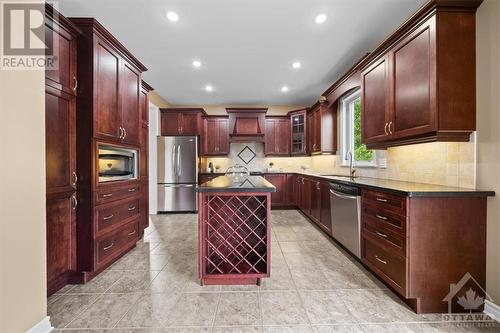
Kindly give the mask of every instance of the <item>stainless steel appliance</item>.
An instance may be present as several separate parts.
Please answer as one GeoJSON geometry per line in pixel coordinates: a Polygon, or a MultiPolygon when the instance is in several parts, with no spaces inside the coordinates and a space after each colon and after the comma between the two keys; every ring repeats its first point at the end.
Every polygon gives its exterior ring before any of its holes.
{"type": "Polygon", "coordinates": [[[158,178],[158,212],[170,212],[197,211],[197,198],[196,191],[198,172],[198,139],[194,136],[160,136],[157,138],[158,178]]]}
{"type": "Polygon", "coordinates": [[[358,188],[334,183],[330,183],[331,214],[332,228],[332,236],[351,252],[359,258],[361,257],[361,249],[360,234],[361,230],[360,207],[361,205],[360,192],[358,188]]]}
{"type": "Polygon", "coordinates": [[[137,179],[138,150],[106,145],[98,145],[98,162],[99,182],[106,182],[120,180],[124,180],[137,179]]]}

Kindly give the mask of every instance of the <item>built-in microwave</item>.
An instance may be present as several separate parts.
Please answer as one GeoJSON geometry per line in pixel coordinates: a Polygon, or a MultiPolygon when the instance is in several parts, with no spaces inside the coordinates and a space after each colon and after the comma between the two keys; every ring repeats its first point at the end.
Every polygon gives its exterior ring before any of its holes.
{"type": "Polygon", "coordinates": [[[98,145],[98,164],[99,182],[104,182],[122,180],[126,180],[137,179],[138,150],[126,148],[104,145],[98,145]]]}

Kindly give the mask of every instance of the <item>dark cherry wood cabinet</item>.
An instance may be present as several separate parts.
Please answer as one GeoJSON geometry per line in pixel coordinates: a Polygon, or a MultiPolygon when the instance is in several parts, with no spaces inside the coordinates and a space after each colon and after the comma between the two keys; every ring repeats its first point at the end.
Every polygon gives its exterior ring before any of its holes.
{"type": "Polygon", "coordinates": [[[46,161],[46,211],[47,273],[47,294],[51,295],[68,283],[74,280],[76,273],[76,215],[77,203],[76,196],[77,184],[76,161],[76,97],[78,81],[77,76],[77,36],[80,32],[75,26],[50,6],[46,4],[45,25],[45,33],[48,41],[57,45],[59,64],[57,70],[45,70],[45,139],[46,161]]]}
{"type": "Polygon", "coordinates": [[[458,5],[450,4],[445,1],[431,1],[414,15],[380,46],[368,56],[360,68],[362,72],[362,139],[368,148],[383,148],[400,145],[436,141],[468,141],[471,133],[475,130],[475,12],[481,1],[463,1],[458,5]]]}
{"type": "Polygon", "coordinates": [[[310,179],[305,177],[306,176],[298,176],[298,193],[299,191],[298,198],[299,196],[298,203],[299,209],[308,216],[312,215],[311,214],[311,181],[310,179]]]}
{"type": "Polygon", "coordinates": [[[267,174],[263,177],[276,187],[276,192],[271,193],[271,207],[274,208],[280,207],[287,206],[287,174],[267,174]]]}
{"type": "Polygon", "coordinates": [[[202,155],[206,156],[229,155],[229,146],[228,123],[228,117],[216,116],[207,116],[203,118],[203,128],[201,140],[202,150],[202,155]]]}
{"type": "Polygon", "coordinates": [[[202,116],[206,114],[203,108],[160,108],[161,116],[161,136],[178,136],[182,135],[187,136],[193,136],[200,135],[202,130],[202,116]]]}
{"type": "Polygon", "coordinates": [[[310,182],[310,216],[315,223],[319,224],[321,216],[321,182],[318,180],[314,179],[310,179],[309,184],[310,182]]]}
{"type": "Polygon", "coordinates": [[[337,126],[336,123],[336,113],[326,100],[317,103],[310,109],[308,116],[308,131],[309,153],[313,155],[320,154],[334,154],[336,151],[337,132],[336,131],[337,126]]]}
{"type": "Polygon", "coordinates": [[[265,154],[268,156],[290,156],[290,121],[289,117],[283,117],[273,116],[271,117],[266,117],[265,149],[265,154]]]}
{"type": "Polygon", "coordinates": [[[297,182],[297,175],[295,174],[287,174],[286,177],[286,205],[292,207],[297,205],[298,186],[297,182]]]}
{"type": "Polygon", "coordinates": [[[289,112],[290,121],[291,137],[290,147],[291,151],[290,152],[292,156],[307,155],[307,148],[308,150],[307,141],[307,109],[302,109],[289,112]]]}
{"type": "Polygon", "coordinates": [[[229,118],[229,133],[230,141],[235,142],[264,142],[265,138],[266,125],[265,122],[265,116],[267,112],[267,108],[257,108],[244,107],[240,108],[226,108],[229,118]]]}
{"type": "Polygon", "coordinates": [[[325,181],[320,181],[320,193],[321,191],[320,198],[320,213],[319,224],[321,228],[323,228],[330,236],[332,233],[331,208],[330,195],[330,184],[325,181]]]}
{"type": "Polygon", "coordinates": [[[78,181],[76,222],[77,248],[77,269],[80,282],[85,283],[94,277],[133,247],[147,224],[147,189],[148,169],[147,163],[148,147],[148,86],[142,83],[141,75],[147,68],[137,59],[112,35],[98,22],[92,18],[71,18],[70,20],[82,32],[78,37],[78,59],[77,130],[77,149],[76,153],[78,181]],[[99,144],[137,150],[138,154],[138,179],[100,183],[96,170],[98,162],[98,148],[99,144]]]}

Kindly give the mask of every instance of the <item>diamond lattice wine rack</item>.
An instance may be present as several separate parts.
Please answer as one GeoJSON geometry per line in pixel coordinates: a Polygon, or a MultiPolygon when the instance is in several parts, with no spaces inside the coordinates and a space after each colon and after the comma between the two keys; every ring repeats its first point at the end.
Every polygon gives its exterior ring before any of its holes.
{"type": "Polygon", "coordinates": [[[200,276],[202,284],[254,284],[260,282],[260,278],[269,276],[270,262],[270,223],[268,219],[270,208],[270,193],[217,193],[216,195],[208,193],[200,193],[200,252],[199,261],[200,276]]]}

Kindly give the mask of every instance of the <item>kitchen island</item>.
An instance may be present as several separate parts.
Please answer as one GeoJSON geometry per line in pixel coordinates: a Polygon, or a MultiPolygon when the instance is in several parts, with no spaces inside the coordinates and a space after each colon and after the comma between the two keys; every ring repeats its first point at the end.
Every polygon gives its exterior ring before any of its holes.
{"type": "Polygon", "coordinates": [[[271,256],[270,247],[271,242],[270,221],[271,193],[276,191],[275,187],[261,176],[220,176],[198,186],[197,190],[199,198],[199,275],[202,285],[237,285],[260,284],[260,278],[270,277],[270,260],[271,256]]]}

